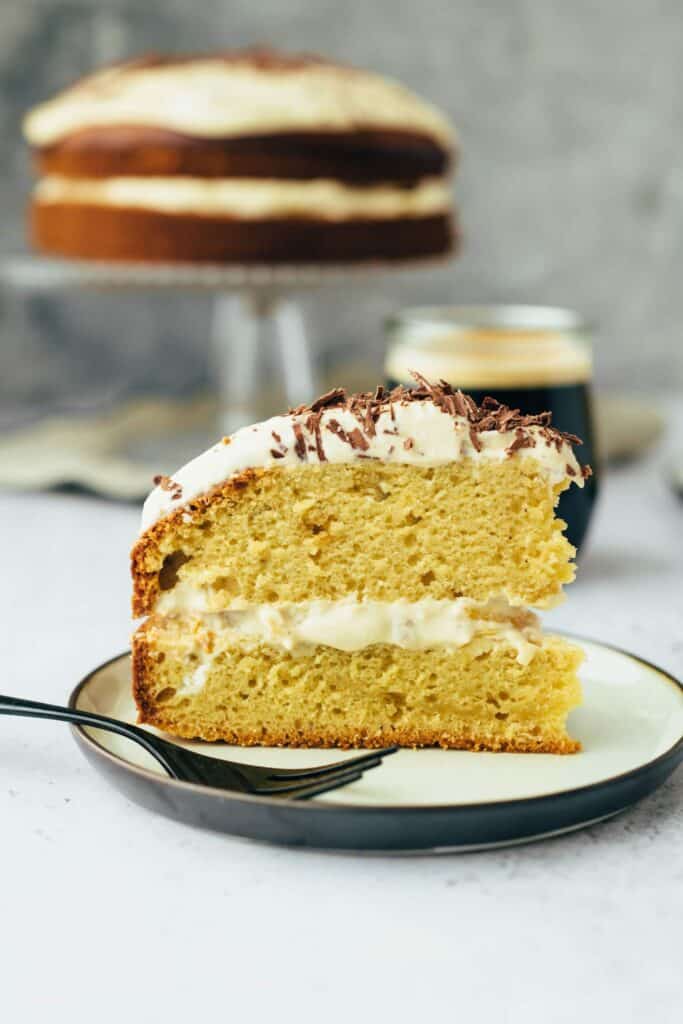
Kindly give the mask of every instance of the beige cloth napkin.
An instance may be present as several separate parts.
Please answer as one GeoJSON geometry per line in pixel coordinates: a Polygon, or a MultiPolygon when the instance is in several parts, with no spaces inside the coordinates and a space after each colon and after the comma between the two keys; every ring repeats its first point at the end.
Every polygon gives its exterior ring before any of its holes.
{"type": "Polygon", "coordinates": [[[138,500],[151,490],[153,476],[158,473],[169,473],[216,438],[209,433],[216,402],[205,397],[188,402],[153,399],[133,401],[119,407],[109,414],[96,417],[51,417],[31,427],[0,436],[0,486],[18,489],[43,489],[63,485],[76,485],[106,496],[122,500],[138,500]],[[189,452],[185,452],[182,445],[168,440],[183,431],[196,442],[189,452]],[[202,436],[198,446],[193,432],[202,436]],[[153,451],[156,439],[158,451],[153,451]]]}

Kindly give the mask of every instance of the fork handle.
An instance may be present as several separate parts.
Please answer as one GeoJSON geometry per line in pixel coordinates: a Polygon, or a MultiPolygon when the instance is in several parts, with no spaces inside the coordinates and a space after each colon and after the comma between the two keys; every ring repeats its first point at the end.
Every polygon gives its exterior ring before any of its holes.
{"type": "Polygon", "coordinates": [[[140,745],[165,769],[170,776],[176,778],[176,773],[164,756],[163,750],[155,744],[155,737],[134,725],[94,713],[57,705],[4,695],[0,695],[0,715],[28,717],[56,720],[100,728],[115,733],[140,745]]]}

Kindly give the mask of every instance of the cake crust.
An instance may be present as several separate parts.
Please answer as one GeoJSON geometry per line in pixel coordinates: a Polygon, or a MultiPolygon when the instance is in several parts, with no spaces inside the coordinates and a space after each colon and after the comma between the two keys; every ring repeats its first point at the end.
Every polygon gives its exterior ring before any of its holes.
{"type": "Polygon", "coordinates": [[[131,574],[133,582],[132,613],[136,619],[151,613],[159,593],[159,549],[165,535],[183,524],[183,515],[199,515],[216,501],[235,499],[243,490],[268,471],[260,469],[249,469],[217,486],[194,500],[189,508],[178,509],[143,533],[131,550],[131,574]]]}
{"type": "Polygon", "coordinates": [[[187,214],[168,214],[150,210],[83,204],[33,201],[30,212],[32,244],[43,251],[72,258],[116,261],[262,264],[296,264],[407,260],[448,255],[457,244],[457,230],[450,214],[403,218],[351,219],[343,221],[286,218],[274,219],[245,219],[187,214]]]}

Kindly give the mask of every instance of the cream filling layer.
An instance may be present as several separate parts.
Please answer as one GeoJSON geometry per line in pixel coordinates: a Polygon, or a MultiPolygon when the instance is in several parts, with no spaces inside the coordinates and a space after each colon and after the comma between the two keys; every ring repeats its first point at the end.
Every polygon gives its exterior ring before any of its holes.
{"type": "Polygon", "coordinates": [[[248,60],[228,62],[209,58],[164,66],[144,67],[123,64],[99,71],[32,110],[24,120],[24,132],[31,146],[46,146],[84,128],[112,125],[142,125],[180,132],[192,137],[225,138],[285,132],[326,131],[346,132],[364,129],[390,129],[421,132],[437,139],[449,148],[454,144],[454,131],[445,116],[399,83],[365,70],[314,63],[295,68],[259,69],[248,60]]]}
{"type": "Polygon", "coordinates": [[[367,458],[389,463],[421,466],[442,465],[467,459],[475,463],[503,461],[507,458],[527,458],[535,460],[546,474],[551,487],[569,479],[583,487],[581,471],[571,446],[565,442],[556,445],[537,427],[526,428],[535,445],[510,452],[515,439],[515,431],[483,431],[478,434],[475,446],[466,417],[447,415],[431,401],[395,403],[378,417],[373,435],[364,435],[363,446],[355,447],[342,438],[359,431],[359,421],[349,409],[335,407],[323,410],[320,419],[320,451],[307,413],[281,416],[244,428],[219,442],[173,474],[173,486],[158,486],[147,498],[143,508],[141,529],[142,533],[161,518],[217,485],[250,468],[302,469],[323,464],[353,463],[367,458]]]}
{"type": "Polygon", "coordinates": [[[350,597],[336,601],[318,600],[302,603],[249,605],[220,612],[201,613],[201,595],[196,592],[194,604],[188,591],[174,599],[172,591],[160,597],[156,610],[162,614],[187,613],[189,608],[200,615],[202,627],[217,634],[274,646],[297,655],[309,654],[315,647],[324,646],[347,652],[359,651],[372,645],[389,645],[417,651],[438,647],[462,648],[476,638],[485,638],[508,645],[515,650],[517,661],[524,665],[530,662],[543,642],[538,617],[526,609],[513,608],[502,598],[484,604],[465,598],[450,600],[425,599],[415,602],[400,600],[394,602],[360,601],[350,597]]]}
{"type": "Polygon", "coordinates": [[[447,212],[451,206],[451,195],[447,178],[426,179],[412,187],[404,188],[385,185],[353,186],[326,179],[299,181],[279,179],[218,179],[183,177],[115,177],[99,179],[73,179],[57,176],[48,176],[36,185],[34,196],[39,203],[66,203],[152,210],[173,214],[221,215],[249,219],[276,217],[294,217],[340,220],[355,218],[379,218],[416,217],[447,212]]]}

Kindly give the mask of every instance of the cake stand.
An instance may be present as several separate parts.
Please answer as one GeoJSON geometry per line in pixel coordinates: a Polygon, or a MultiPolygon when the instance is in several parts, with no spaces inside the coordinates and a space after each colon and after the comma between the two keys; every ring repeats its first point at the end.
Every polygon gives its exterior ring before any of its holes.
{"type": "Polygon", "coordinates": [[[214,295],[211,323],[212,366],[218,394],[218,419],[212,434],[229,433],[239,426],[262,419],[277,410],[310,401],[319,388],[318,348],[310,343],[297,297],[302,293],[342,284],[358,283],[400,271],[443,265],[449,259],[445,256],[410,260],[320,265],[271,265],[157,264],[59,260],[30,256],[11,258],[2,265],[0,276],[6,284],[24,292],[62,292],[70,289],[111,290],[207,291],[214,295]]]}

